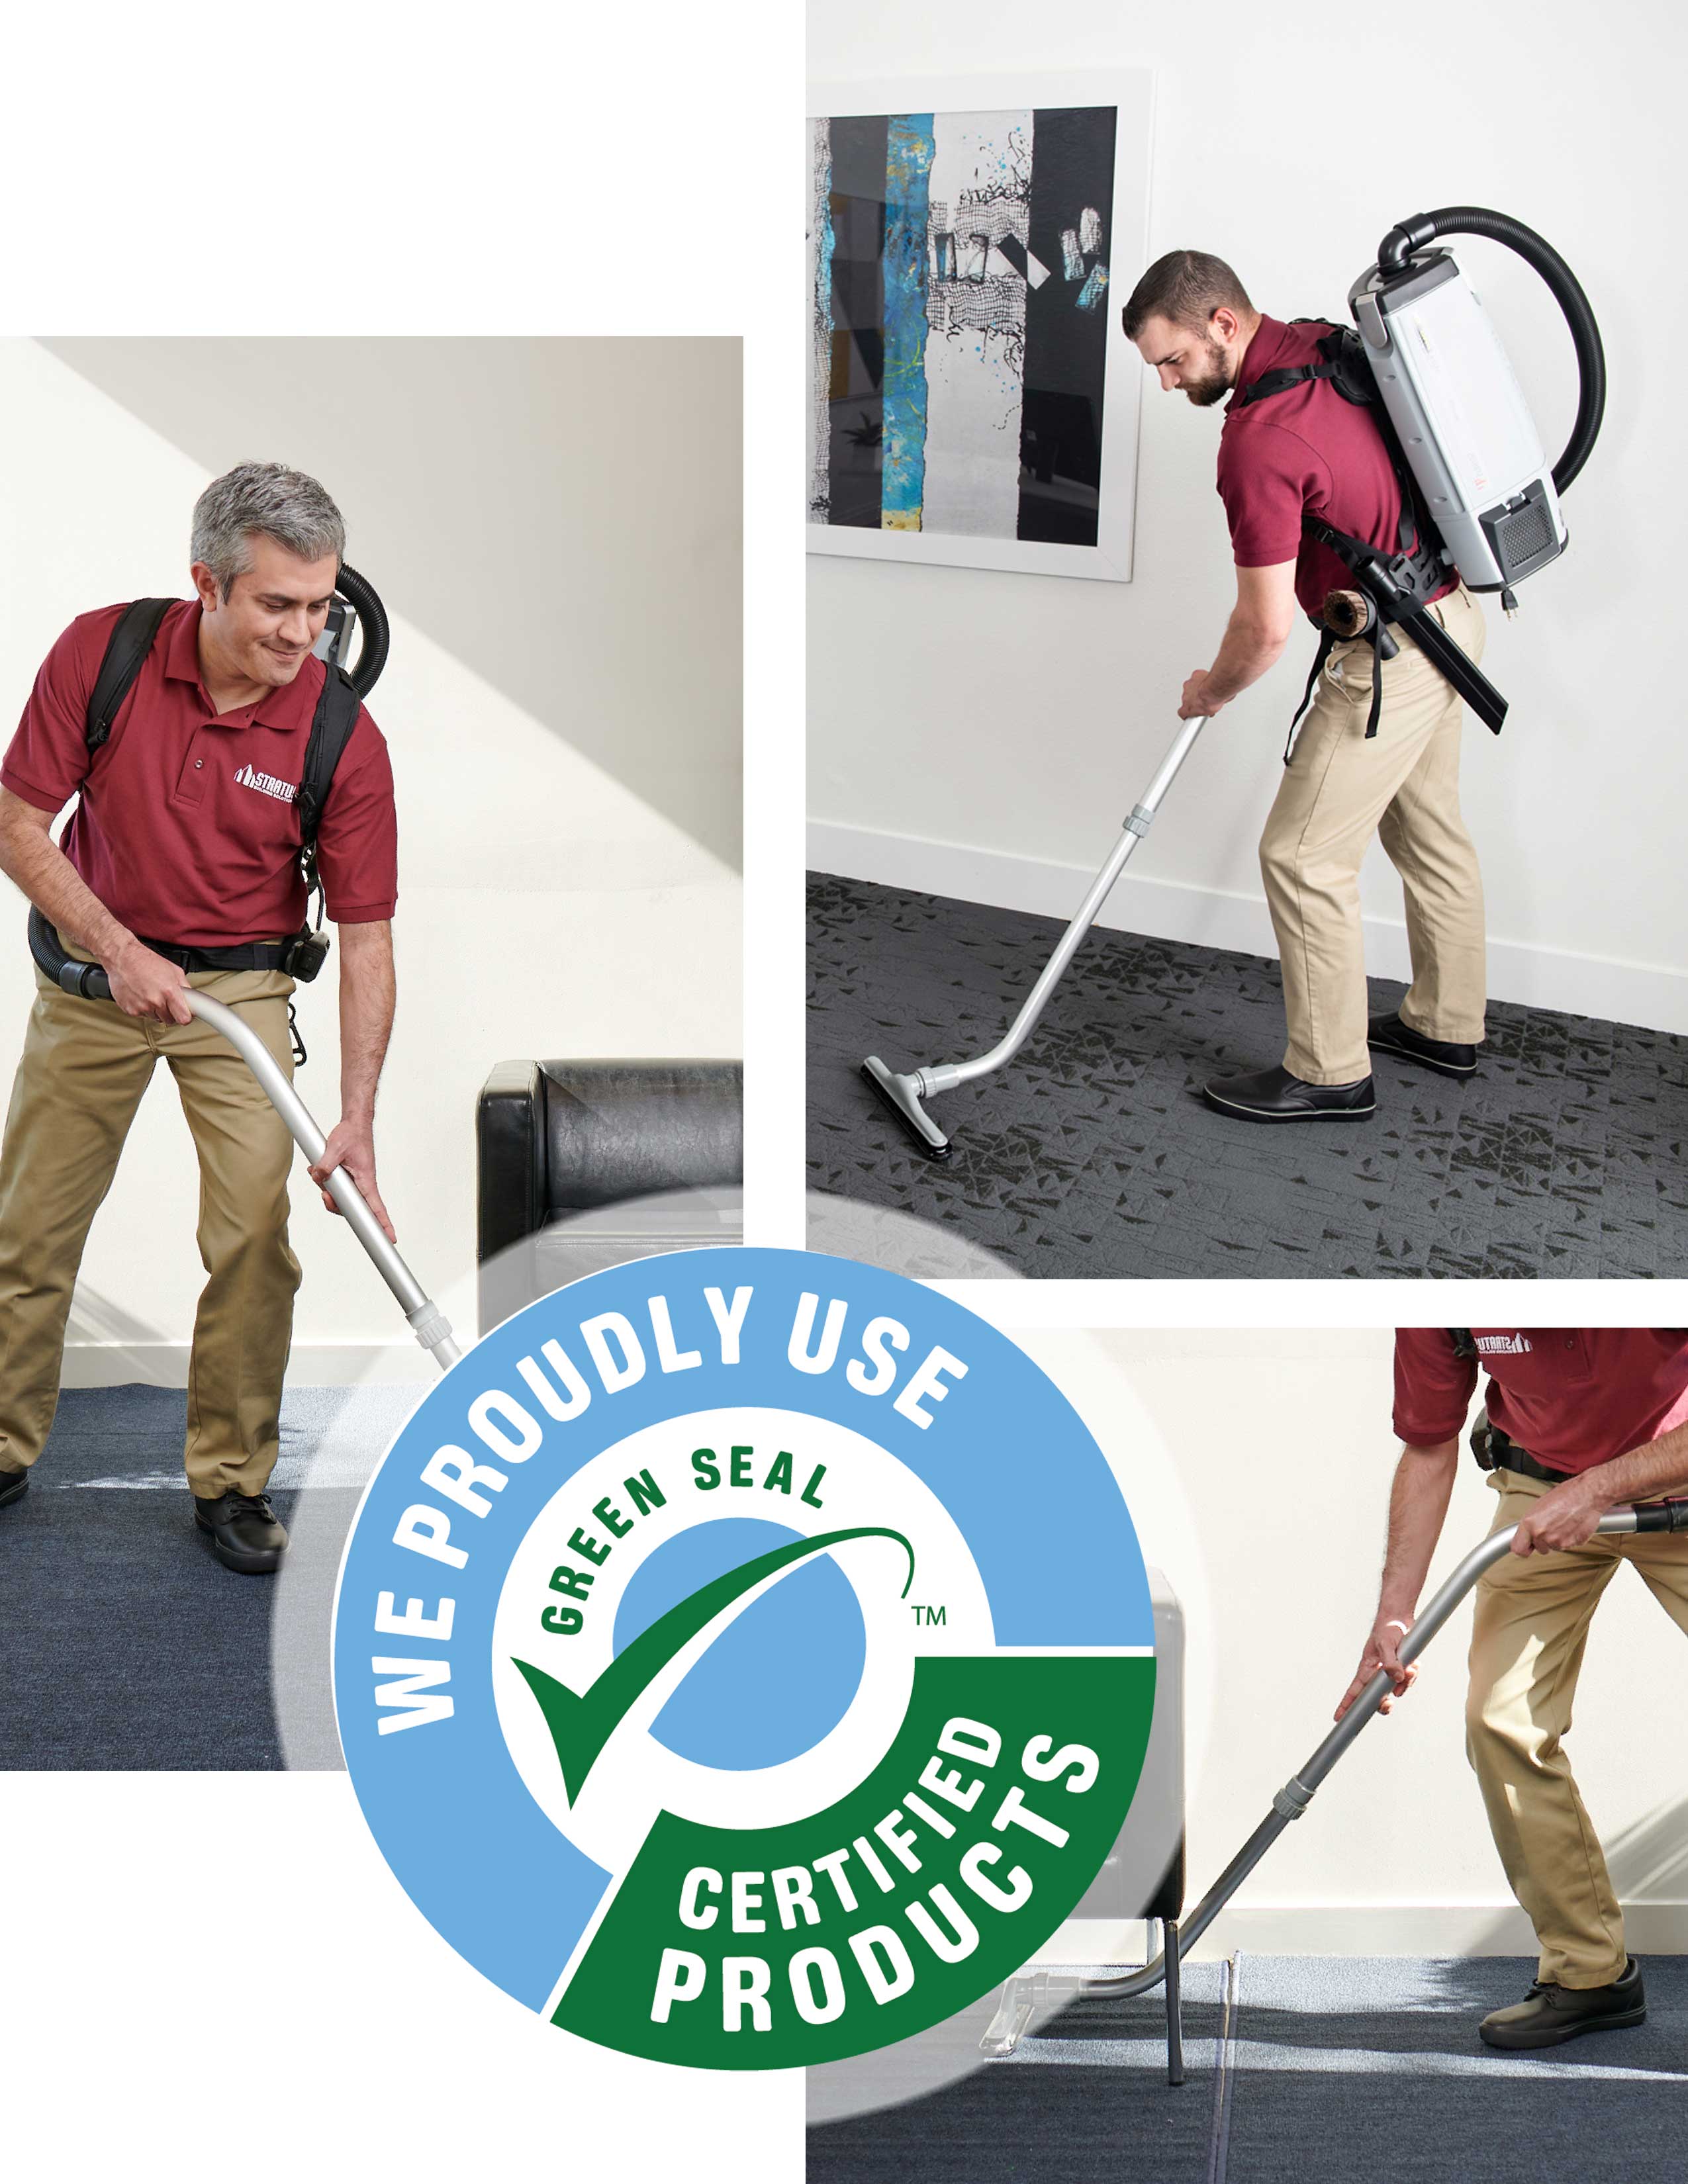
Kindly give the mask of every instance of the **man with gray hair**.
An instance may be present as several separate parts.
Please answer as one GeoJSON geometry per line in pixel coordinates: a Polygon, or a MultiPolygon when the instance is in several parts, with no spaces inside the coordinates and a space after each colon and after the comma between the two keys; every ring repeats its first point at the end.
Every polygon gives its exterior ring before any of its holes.
{"type": "MultiPolygon", "coordinates": [[[[78,616],[49,652],[0,769],[0,866],[46,916],[72,953],[106,968],[110,1002],[70,996],[40,973],[0,1151],[0,1509],[20,1499],[53,1419],[72,1289],[91,1219],[109,1186],[131,1119],[159,1058],[170,1066],[197,1149],[201,1181],[198,1242],[206,1273],[190,1357],[185,1462],[198,1526],[225,1566],[250,1574],[276,1570],[287,1540],[265,1491],[278,1452],[278,1413],[300,1271],[287,1240],[291,1137],[239,1055],[188,1010],[190,985],[238,1010],[291,1074],[287,945],[307,916],[296,794],[326,667],[312,651],[325,627],[343,552],[345,527],[332,499],[315,480],[278,463],[244,463],[207,487],[192,512],[191,600],[172,604],[103,741],[91,733],[91,699],[123,605],[78,616]],[[74,796],[80,799],[58,847],[52,820],[74,796]]],[[[372,1112],[395,1000],[390,921],[396,904],[396,823],[388,752],[375,722],[360,709],[324,802],[316,848],[327,913],[338,924],[342,1109],[313,1180],[343,1165],[392,1236],[376,1182],[372,1112]]]]}

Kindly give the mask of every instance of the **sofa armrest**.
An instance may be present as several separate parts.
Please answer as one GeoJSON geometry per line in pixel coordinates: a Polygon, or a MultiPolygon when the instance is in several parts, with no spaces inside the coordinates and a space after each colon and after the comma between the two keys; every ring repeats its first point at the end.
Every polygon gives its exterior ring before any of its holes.
{"type": "Polygon", "coordinates": [[[539,1063],[530,1061],[506,1061],[494,1066],[481,1091],[476,1111],[477,1180],[477,1261],[482,1263],[537,1231],[545,1220],[547,1145],[544,1098],[539,1063]]]}

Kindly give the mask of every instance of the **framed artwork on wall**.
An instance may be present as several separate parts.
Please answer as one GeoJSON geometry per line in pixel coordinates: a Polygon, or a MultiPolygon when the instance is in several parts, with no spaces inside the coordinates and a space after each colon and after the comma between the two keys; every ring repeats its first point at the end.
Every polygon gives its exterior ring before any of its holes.
{"type": "Polygon", "coordinates": [[[811,87],[808,129],[808,543],[813,552],[1128,581],[1130,574],[1142,362],[1120,328],[1119,307],[1145,265],[1153,86],[1149,70],[1104,70],[1074,75],[910,79],[811,87]]]}

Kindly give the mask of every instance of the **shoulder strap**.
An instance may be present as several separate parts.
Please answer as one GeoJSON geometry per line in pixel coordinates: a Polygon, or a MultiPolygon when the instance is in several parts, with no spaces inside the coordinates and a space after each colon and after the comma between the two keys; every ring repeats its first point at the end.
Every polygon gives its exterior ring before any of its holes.
{"type": "MultiPolygon", "coordinates": [[[[1316,344],[1323,362],[1277,369],[1266,373],[1238,391],[1231,406],[1241,409],[1306,382],[1329,381],[1340,398],[1356,406],[1370,407],[1377,404],[1377,390],[1362,353],[1358,335],[1353,330],[1336,326],[1316,344]]],[[[1289,324],[1333,324],[1327,320],[1295,320],[1289,324]]]]}
{"type": "Polygon", "coordinates": [[[309,890],[316,889],[316,838],[335,771],[358,721],[362,699],[348,676],[336,664],[329,663],[313,718],[296,805],[301,832],[301,868],[309,890]]]}
{"type": "Polygon", "coordinates": [[[130,604],[120,616],[109,639],[88,705],[86,718],[86,745],[92,755],[109,739],[114,721],[150,651],[167,609],[175,602],[168,599],[142,599],[130,604]]]}
{"type": "Polygon", "coordinates": [[[1335,367],[1329,363],[1318,366],[1307,365],[1279,368],[1266,373],[1238,391],[1230,407],[1240,410],[1285,391],[1295,385],[1335,376],[1335,367]]]}

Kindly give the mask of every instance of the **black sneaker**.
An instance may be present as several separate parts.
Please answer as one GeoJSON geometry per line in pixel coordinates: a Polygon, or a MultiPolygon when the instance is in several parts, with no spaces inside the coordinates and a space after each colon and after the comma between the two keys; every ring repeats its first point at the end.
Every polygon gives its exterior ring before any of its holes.
{"type": "Polygon", "coordinates": [[[1558,2044],[1591,2032],[1638,2025],[1646,2015],[1641,1974],[1634,1958],[1628,1958],[1624,1973],[1618,1981],[1592,1989],[1569,1989],[1551,1982],[1535,1981],[1524,2002],[1490,2014],[1479,2024],[1479,2038],[1490,2047],[1511,2050],[1533,2049],[1558,2044]]]}
{"type": "Polygon", "coordinates": [[[1258,1122],[1286,1122],[1309,1119],[1351,1119],[1370,1116],[1375,1110],[1374,1084],[1370,1076],[1347,1084],[1325,1087],[1304,1082],[1281,1066],[1256,1073],[1212,1081],[1204,1088],[1204,1099],[1217,1111],[1258,1122]]]}
{"type": "Polygon", "coordinates": [[[1448,1076],[1462,1078],[1474,1075],[1479,1067],[1475,1045],[1439,1041],[1418,1033],[1396,1015],[1373,1017],[1368,1026],[1368,1045],[1373,1050],[1386,1052],[1448,1076]]]}
{"type": "Polygon", "coordinates": [[[29,1470],[25,1469],[20,1472],[0,1471],[0,1508],[19,1499],[27,1490],[30,1476],[29,1470]]]}
{"type": "Polygon", "coordinates": [[[209,1535],[213,1551],[226,1566],[242,1574],[272,1574],[277,1570],[288,1544],[288,1534],[276,1517],[267,1495],[247,1496],[231,1491],[215,1499],[193,1497],[196,1524],[209,1535]]]}

